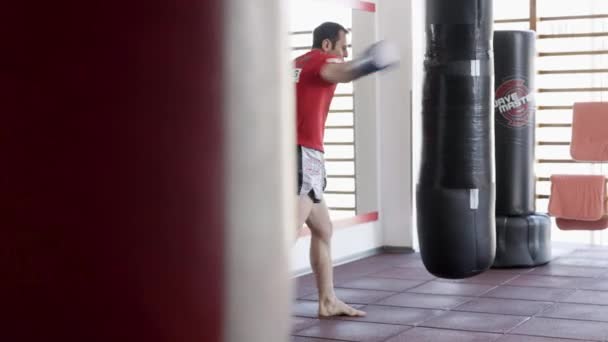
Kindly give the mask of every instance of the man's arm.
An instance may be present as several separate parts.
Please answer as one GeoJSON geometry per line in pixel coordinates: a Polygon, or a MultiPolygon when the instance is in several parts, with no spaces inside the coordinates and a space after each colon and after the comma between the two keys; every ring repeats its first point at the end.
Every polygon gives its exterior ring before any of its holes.
{"type": "Polygon", "coordinates": [[[367,75],[397,64],[399,60],[398,54],[396,48],[388,43],[382,41],[373,45],[364,52],[363,55],[350,62],[342,63],[329,63],[323,66],[320,73],[321,77],[326,81],[332,83],[347,83],[367,75]]]}

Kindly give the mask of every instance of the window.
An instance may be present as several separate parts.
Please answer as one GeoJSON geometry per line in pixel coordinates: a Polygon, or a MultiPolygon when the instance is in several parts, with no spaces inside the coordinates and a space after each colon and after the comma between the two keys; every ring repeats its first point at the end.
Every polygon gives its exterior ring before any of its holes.
{"type": "MultiPolygon", "coordinates": [[[[537,180],[536,189],[537,211],[546,213],[550,191],[549,175],[563,173],[594,174],[608,174],[608,164],[604,165],[576,162],[570,159],[569,144],[571,136],[572,110],[573,103],[579,101],[608,101],[608,0],[494,0],[496,25],[494,30],[507,29],[535,29],[538,35],[537,43],[536,78],[537,93],[536,132],[536,161],[535,169],[537,180]]],[[[608,236],[602,236],[602,232],[573,231],[567,232],[557,229],[553,221],[553,240],[586,243],[608,244],[608,236]]]]}
{"type": "MultiPolygon", "coordinates": [[[[336,90],[336,94],[331,104],[325,131],[325,153],[327,172],[327,187],[325,195],[325,199],[330,209],[330,215],[332,219],[336,219],[354,216],[356,211],[355,180],[355,153],[353,85],[349,84],[339,84],[336,90]]],[[[290,5],[290,43],[292,50],[292,60],[310,50],[312,43],[312,30],[321,23],[327,21],[337,22],[347,28],[352,27],[352,9],[346,7],[324,3],[319,1],[301,0],[291,0],[290,5]]],[[[352,56],[352,48],[349,48],[349,56],[352,56]]],[[[348,34],[348,38],[350,43],[352,34],[348,34]]]]}

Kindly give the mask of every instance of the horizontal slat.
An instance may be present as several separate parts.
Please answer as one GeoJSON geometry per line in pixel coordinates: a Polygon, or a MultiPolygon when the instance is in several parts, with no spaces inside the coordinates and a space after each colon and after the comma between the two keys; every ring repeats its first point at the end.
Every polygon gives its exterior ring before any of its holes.
{"type": "Polygon", "coordinates": [[[597,55],[608,54],[608,50],[590,50],[586,51],[574,51],[552,52],[541,52],[539,53],[539,57],[560,56],[566,56],[587,55],[597,55]]]}
{"type": "Polygon", "coordinates": [[[336,93],[338,94],[334,94],[334,97],[353,97],[353,93],[336,93]]]}
{"type": "Polygon", "coordinates": [[[542,88],[538,89],[539,94],[540,93],[548,93],[553,92],[551,93],[560,92],[601,92],[608,91],[608,87],[592,87],[590,88],[542,88]]]}
{"type": "Polygon", "coordinates": [[[512,19],[502,19],[496,20],[493,22],[497,24],[514,23],[524,22],[528,22],[531,20],[528,18],[516,18],[512,19]]]}
{"type": "Polygon", "coordinates": [[[569,159],[539,159],[538,158],[537,163],[557,164],[561,164],[580,163],[587,163],[585,162],[580,162],[575,160],[569,159]]]}
{"type": "MultiPolygon", "coordinates": [[[[536,197],[536,199],[549,199],[550,197],[550,195],[544,194],[537,194],[536,197]]],[[[608,197],[605,198],[608,199],[608,197]]]]}
{"type": "Polygon", "coordinates": [[[353,162],[355,161],[354,158],[328,158],[324,160],[328,162],[353,162]]]}
{"type": "Polygon", "coordinates": [[[289,35],[296,35],[307,34],[311,34],[314,32],[311,30],[309,31],[295,31],[289,32],[289,35]]]}
{"type": "Polygon", "coordinates": [[[324,145],[331,146],[350,146],[354,145],[354,142],[324,142],[324,145]]]}
{"type": "Polygon", "coordinates": [[[539,140],[538,145],[543,146],[569,146],[570,144],[570,142],[564,142],[566,141],[558,142],[540,141],[539,140]]]}
{"type": "Polygon", "coordinates": [[[571,110],[574,108],[571,106],[538,106],[537,110],[571,110]]]}
{"type": "Polygon", "coordinates": [[[608,73],[608,69],[571,69],[569,70],[540,70],[539,69],[538,74],[542,75],[553,74],[575,74],[596,73],[608,73]]]}
{"type": "Polygon", "coordinates": [[[537,125],[540,128],[568,128],[572,127],[572,124],[568,123],[542,123],[537,125]]]}
{"type": "Polygon", "coordinates": [[[537,35],[538,39],[551,39],[572,38],[576,38],[597,37],[603,37],[608,36],[608,32],[589,32],[587,33],[581,33],[559,34],[545,34],[537,35]]]}
{"type": "Polygon", "coordinates": [[[566,16],[562,16],[542,17],[538,18],[538,21],[553,21],[570,20],[591,19],[599,19],[608,18],[608,14],[595,14],[593,15],[586,15],[566,16]]]}
{"type": "Polygon", "coordinates": [[[356,194],[355,191],[324,191],[324,194],[337,195],[354,195],[356,194]]]}
{"type": "Polygon", "coordinates": [[[357,209],[353,207],[330,207],[327,209],[335,211],[354,211],[357,209]]]}
{"type": "Polygon", "coordinates": [[[354,126],[350,125],[326,125],[325,128],[328,129],[354,129],[354,126]]]}
{"type": "Polygon", "coordinates": [[[339,113],[353,113],[353,110],[351,109],[341,109],[339,110],[329,110],[329,114],[336,113],[336,114],[339,113]]]}
{"type": "Polygon", "coordinates": [[[355,175],[327,175],[326,178],[333,179],[350,179],[355,178],[355,175]]]}
{"type": "MultiPolygon", "coordinates": [[[[537,177],[537,179],[535,179],[539,182],[549,182],[550,180],[550,178],[548,177],[537,177]]],[[[608,183],[608,179],[607,178],[606,183],[608,183]]]]}

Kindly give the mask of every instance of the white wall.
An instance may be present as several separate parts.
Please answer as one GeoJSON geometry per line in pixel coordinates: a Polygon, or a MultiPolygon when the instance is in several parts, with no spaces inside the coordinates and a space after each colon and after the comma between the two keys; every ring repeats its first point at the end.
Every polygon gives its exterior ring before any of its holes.
{"type": "Polygon", "coordinates": [[[423,67],[425,48],[425,4],[423,0],[412,0],[412,86],[412,156],[413,202],[412,200],[413,220],[413,249],[418,250],[419,246],[418,242],[415,191],[419,174],[422,134],[422,115],[421,117],[422,103],[423,67]]]}
{"type": "Polygon", "coordinates": [[[411,1],[395,0],[379,0],[377,6],[376,20],[377,24],[377,38],[389,40],[398,44],[401,55],[401,63],[399,68],[390,72],[379,75],[377,91],[379,178],[380,217],[384,236],[384,244],[393,247],[411,247],[413,243],[412,232],[413,223],[412,164],[411,105],[412,63],[412,36],[411,32],[412,22],[411,1]]]}
{"type": "MultiPolygon", "coordinates": [[[[353,85],[354,94],[355,138],[355,150],[356,192],[357,214],[379,211],[378,157],[378,145],[377,136],[378,123],[376,93],[377,84],[375,76],[368,76],[355,81],[353,85]]],[[[360,55],[365,49],[376,41],[376,13],[354,10],[352,17],[352,34],[353,56],[360,55]]]]}

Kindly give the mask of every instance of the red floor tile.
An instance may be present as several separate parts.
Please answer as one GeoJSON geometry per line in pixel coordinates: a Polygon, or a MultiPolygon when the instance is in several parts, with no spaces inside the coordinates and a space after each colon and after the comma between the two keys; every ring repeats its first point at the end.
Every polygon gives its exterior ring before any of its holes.
{"type": "Polygon", "coordinates": [[[504,268],[492,268],[485,272],[500,272],[504,273],[521,274],[525,274],[531,271],[534,268],[526,267],[508,267],[504,268]]]}
{"type": "Polygon", "coordinates": [[[579,289],[589,290],[600,291],[608,291],[608,279],[602,278],[588,278],[590,279],[586,279],[579,281],[578,286],[579,289]]]}
{"type": "MultiPolygon", "coordinates": [[[[336,288],[335,292],[338,298],[347,303],[358,304],[370,304],[375,303],[396,293],[394,292],[372,290],[358,289],[336,288]]],[[[318,301],[318,294],[315,294],[308,296],[302,298],[302,299],[309,300],[318,301]]]]}
{"type": "Polygon", "coordinates": [[[421,324],[421,326],[428,327],[472,331],[496,333],[505,333],[511,330],[525,321],[530,317],[509,315],[503,315],[483,313],[461,312],[453,312],[453,311],[429,320],[421,324]]]}
{"type": "Polygon", "coordinates": [[[420,260],[420,254],[418,253],[398,254],[400,253],[385,253],[365,259],[366,260],[377,264],[378,265],[391,266],[395,266],[405,264],[411,261],[420,260]]]}
{"type": "Polygon", "coordinates": [[[581,290],[577,290],[568,296],[560,300],[560,302],[572,303],[589,304],[604,305],[608,305],[608,291],[597,291],[581,290]]]}
{"type": "Polygon", "coordinates": [[[503,285],[494,289],[483,295],[483,297],[513,299],[535,300],[540,301],[557,301],[564,298],[573,292],[575,290],[569,289],[558,289],[534,287],[509,286],[503,285]]]}
{"type": "Polygon", "coordinates": [[[372,273],[371,276],[375,277],[394,278],[399,279],[422,280],[431,280],[436,278],[434,276],[424,269],[418,268],[408,268],[395,267],[375,273],[372,273]]]}
{"type": "Polygon", "coordinates": [[[420,259],[414,259],[416,260],[412,260],[402,263],[403,264],[394,265],[398,267],[411,268],[409,267],[416,268],[425,268],[423,261],[420,259]]]}
{"type": "Polygon", "coordinates": [[[337,279],[353,279],[369,275],[369,274],[392,268],[392,266],[388,265],[382,265],[375,263],[360,263],[356,264],[351,263],[343,265],[334,268],[334,277],[337,279]]]}
{"type": "Polygon", "coordinates": [[[502,335],[497,334],[474,332],[459,331],[442,329],[435,329],[420,327],[416,327],[416,328],[408,330],[386,341],[389,342],[487,342],[494,341],[502,335]]]}
{"type": "Polygon", "coordinates": [[[558,318],[578,320],[584,320],[608,322],[608,306],[583,304],[558,303],[538,316],[554,318],[558,318]]]}
{"type": "Polygon", "coordinates": [[[301,317],[292,317],[292,332],[294,333],[298,331],[319,323],[318,319],[307,318],[301,317]]]}
{"type": "Polygon", "coordinates": [[[350,341],[371,342],[378,342],[383,341],[404,331],[411,328],[409,326],[382,324],[336,320],[320,320],[322,321],[318,324],[298,332],[297,336],[324,338],[350,341]]]}
{"type": "Polygon", "coordinates": [[[408,290],[408,292],[417,293],[464,296],[479,296],[495,287],[494,285],[473,284],[444,282],[436,281],[431,281],[416,287],[408,290]]]}
{"type": "Polygon", "coordinates": [[[541,337],[533,336],[511,335],[506,335],[495,341],[498,342],[591,342],[588,340],[579,340],[565,339],[555,338],[541,337]]]}
{"type": "Polygon", "coordinates": [[[559,265],[547,264],[547,265],[535,268],[527,274],[532,275],[561,276],[580,277],[596,277],[600,275],[606,271],[605,269],[599,268],[577,267],[573,266],[563,266],[559,265]]]}
{"type": "Polygon", "coordinates": [[[292,336],[291,341],[292,342],[344,342],[340,340],[328,339],[316,338],[304,337],[296,336],[292,336]]]}
{"type": "Polygon", "coordinates": [[[363,277],[358,279],[336,284],[337,287],[345,288],[362,289],[388,291],[397,292],[401,292],[419,285],[425,282],[424,280],[415,280],[397,279],[385,278],[367,277],[363,277]]]}
{"type": "Polygon", "coordinates": [[[293,282],[295,285],[295,294],[296,298],[300,298],[311,294],[317,292],[315,277],[311,274],[299,277],[293,282]]]}
{"type": "Polygon", "coordinates": [[[388,306],[374,305],[369,305],[359,308],[367,313],[365,317],[348,317],[344,316],[335,319],[348,320],[353,320],[365,322],[407,325],[415,325],[434,317],[444,313],[444,311],[440,310],[388,306]]]}
{"type": "Polygon", "coordinates": [[[475,297],[467,297],[453,296],[407,293],[402,293],[387,298],[377,303],[381,305],[397,306],[434,309],[441,309],[446,310],[457,306],[473,299],[475,297]]]}
{"type": "Polygon", "coordinates": [[[563,338],[603,341],[608,339],[608,323],[558,319],[535,317],[510,332],[511,335],[518,334],[563,338]]]}
{"type": "Polygon", "coordinates": [[[311,301],[297,300],[292,306],[292,314],[296,316],[306,317],[310,317],[314,318],[318,317],[318,303],[315,301],[311,301]]]}
{"type": "Polygon", "coordinates": [[[573,277],[549,276],[533,275],[522,275],[507,282],[505,285],[514,286],[520,286],[543,287],[551,288],[572,289],[576,288],[579,281],[585,278],[573,277]]]}
{"type": "Polygon", "coordinates": [[[451,310],[454,311],[462,311],[488,313],[525,316],[532,316],[547,309],[554,304],[551,302],[531,301],[523,300],[503,299],[493,298],[478,298],[463,304],[451,310]]]}
{"type": "Polygon", "coordinates": [[[464,279],[436,279],[439,281],[446,282],[465,283],[478,284],[495,285],[499,285],[519,276],[519,273],[497,271],[495,270],[488,270],[488,271],[472,277],[464,279]]]}

